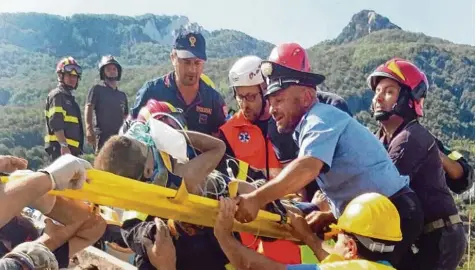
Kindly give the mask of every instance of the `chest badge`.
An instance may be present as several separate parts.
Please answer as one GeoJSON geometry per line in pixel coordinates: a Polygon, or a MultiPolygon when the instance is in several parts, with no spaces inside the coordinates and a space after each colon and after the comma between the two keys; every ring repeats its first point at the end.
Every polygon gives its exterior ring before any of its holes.
{"type": "Polygon", "coordinates": [[[239,136],[239,140],[244,143],[248,143],[250,139],[250,136],[248,132],[240,132],[238,138],[239,136]]]}

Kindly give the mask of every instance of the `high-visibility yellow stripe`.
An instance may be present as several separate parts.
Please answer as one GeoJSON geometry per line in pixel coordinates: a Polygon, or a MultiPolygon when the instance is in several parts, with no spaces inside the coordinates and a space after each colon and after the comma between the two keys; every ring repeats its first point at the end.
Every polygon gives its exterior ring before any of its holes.
{"type": "Polygon", "coordinates": [[[63,113],[61,114],[66,115],[66,111],[61,107],[56,106],[51,108],[47,111],[45,111],[45,116],[49,118],[50,117],[54,114],[57,113],[63,113]]]}
{"type": "Polygon", "coordinates": [[[66,122],[79,123],[79,121],[78,117],[67,115],[66,111],[61,107],[56,106],[51,108],[47,111],[45,111],[45,116],[48,118],[52,117],[55,113],[59,113],[63,114],[65,123],[66,122]]]}
{"type": "MultiPolygon", "coordinates": [[[[49,142],[58,141],[58,140],[56,135],[46,135],[44,139],[47,143],[49,142]]],[[[74,140],[70,139],[66,139],[67,144],[74,147],[79,147],[79,141],[74,140]]]]}
{"type": "Polygon", "coordinates": [[[455,151],[451,152],[448,156],[448,158],[454,161],[456,161],[463,157],[462,154],[457,151],[455,151]]]}
{"type": "Polygon", "coordinates": [[[228,264],[226,264],[225,267],[226,270],[236,270],[234,266],[230,263],[228,264]]]}
{"type": "Polygon", "coordinates": [[[249,164],[240,160],[239,161],[239,168],[238,173],[236,177],[239,180],[247,181],[246,180],[248,172],[249,164]]]}
{"type": "Polygon", "coordinates": [[[64,118],[64,122],[79,123],[79,121],[77,117],[71,116],[65,116],[64,118]]]}

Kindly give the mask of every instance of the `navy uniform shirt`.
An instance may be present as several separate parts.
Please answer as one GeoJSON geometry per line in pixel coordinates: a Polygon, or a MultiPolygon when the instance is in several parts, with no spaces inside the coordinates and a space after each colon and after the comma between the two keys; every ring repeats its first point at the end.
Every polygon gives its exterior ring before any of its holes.
{"type": "Polygon", "coordinates": [[[402,124],[393,134],[392,138],[388,139],[382,129],[377,132],[377,136],[387,149],[390,157],[402,176],[407,174],[410,178],[410,188],[414,190],[418,197],[423,208],[425,224],[441,218],[445,218],[458,213],[454,200],[446,184],[445,176],[439,153],[438,147],[431,133],[427,130],[415,120],[402,124]]]}
{"type": "Polygon", "coordinates": [[[225,102],[219,93],[200,79],[199,86],[199,90],[193,102],[189,105],[186,104],[178,89],[175,79],[175,73],[172,72],[162,77],[146,82],[136,95],[136,100],[134,106],[131,110],[131,117],[136,118],[141,108],[146,104],[149,99],[154,99],[167,102],[179,109],[183,110],[183,114],[187,122],[188,129],[191,130],[201,132],[206,134],[210,134],[218,132],[218,128],[225,123],[225,115],[224,110],[225,102]]]}
{"type": "Polygon", "coordinates": [[[112,88],[105,83],[101,83],[94,86],[89,90],[87,98],[87,103],[94,105],[95,117],[95,131],[100,137],[104,137],[106,139],[115,134],[117,134],[123,123],[123,121],[128,112],[128,108],[127,97],[125,93],[117,89],[112,88]]]}

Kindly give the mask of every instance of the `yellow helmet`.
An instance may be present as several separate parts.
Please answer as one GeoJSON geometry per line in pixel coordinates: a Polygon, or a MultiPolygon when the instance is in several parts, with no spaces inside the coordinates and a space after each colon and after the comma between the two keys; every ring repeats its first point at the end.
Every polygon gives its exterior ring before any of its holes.
{"type": "Polygon", "coordinates": [[[366,193],[354,198],[346,207],[343,213],[336,224],[329,225],[334,233],[336,234],[340,231],[381,240],[394,241],[402,241],[402,235],[400,227],[400,216],[394,204],[386,197],[377,193],[366,193]]]}
{"type": "Polygon", "coordinates": [[[213,81],[205,74],[201,74],[200,79],[204,82],[209,86],[215,89],[216,89],[216,87],[213,81]]]}

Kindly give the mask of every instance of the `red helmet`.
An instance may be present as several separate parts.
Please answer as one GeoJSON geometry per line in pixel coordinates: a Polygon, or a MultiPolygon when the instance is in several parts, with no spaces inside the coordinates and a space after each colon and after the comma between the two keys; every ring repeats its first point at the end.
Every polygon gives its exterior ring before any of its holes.
{"type": "Polygon", "coordinates": [[[184,118],[181,110],[176,108],[168,102],[158,101],[154,99],[149,99],[145,106],[141,108],[137,117],[137,121],[146,122],[152,117],[155,119],[160,120],[174,128],[179,129],[185,129],[187,128],[185,118],[184,118]],[[180,126],[177,122],[177,120],[180,124],[180,126]]]}
{"type": "Polygon", "coordinates": [[[61,74],[67,73],[81,77],[82,72],[82,68],[81,67],[73,57],[69,56],[62,59],[57,63],[56,69],[56,73],[61,74]]]}
{"type": "Polygon", "coordinates": [[[279,45],[272,50],[268,59],[270,61],[281,65],[290,68],[300,71],[305,72],[310,72],[311,70],[309,61],[306,50],[303,47],[296,43],[284,43],[279,45]]]}
{"type": "Polygon", "coordinates": [[[374,92],[381,78],[389,78],[395,80],[403,87],[408,88],[412,100],[409,102],[408,106],[413,108],[417,116],[423,116],[422,98],[426,97],[427,92],[429,88],[429,84],[426,75],[417,67],[412,63],[410,61],[398,58],[393,58],[381,65],[368,77],[367,82],[370,87],[374,92]]]}

